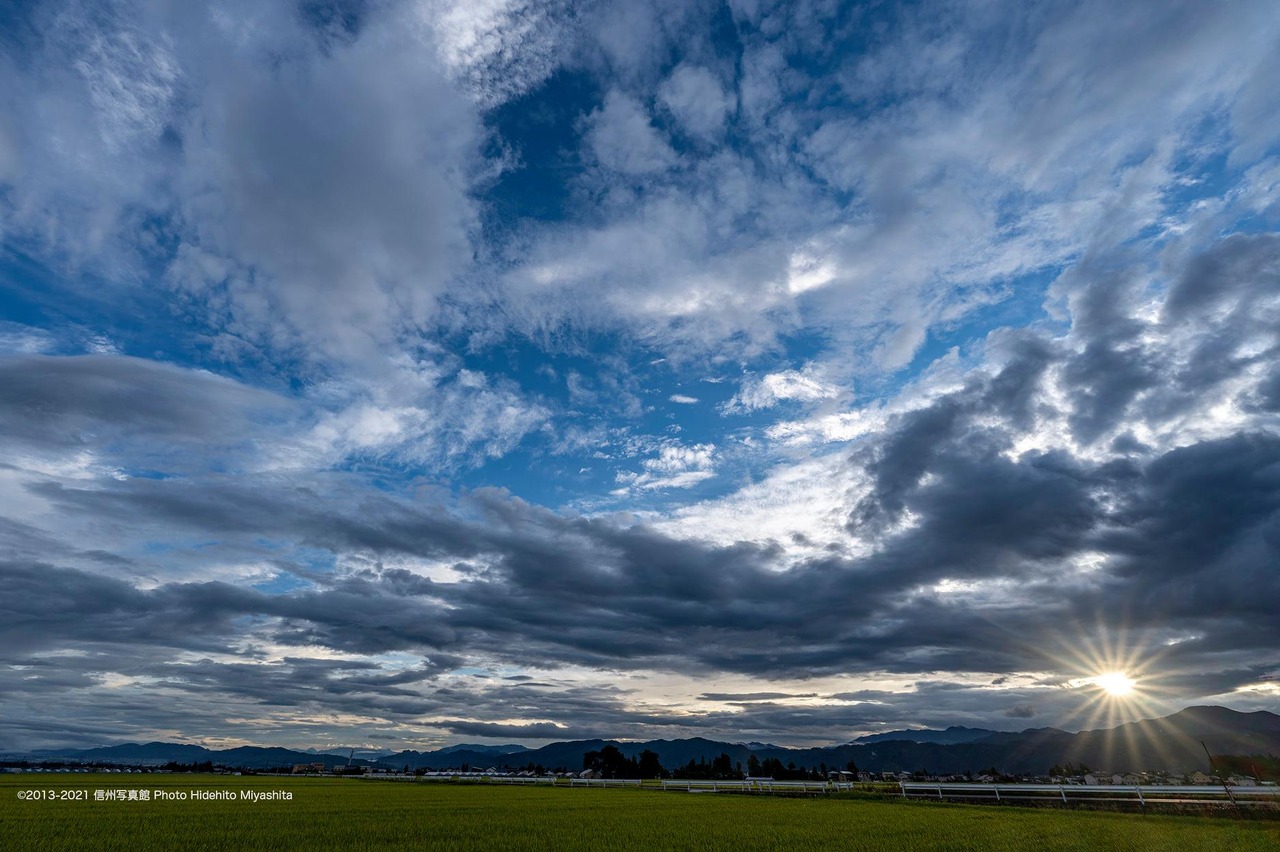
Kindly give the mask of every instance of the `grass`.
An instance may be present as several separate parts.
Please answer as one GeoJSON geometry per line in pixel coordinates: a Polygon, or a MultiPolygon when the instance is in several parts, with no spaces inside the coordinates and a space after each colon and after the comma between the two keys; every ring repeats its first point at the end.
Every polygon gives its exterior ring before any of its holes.
{"type": "Polygon", "coordinates": [[[778,849],[957,850],[1017,849],[1090,850],[1275,850],[1280,848],[1280,823],[1201,817],[1090,812],[822,797],[806,799],[656,792],[651,790],[538,788],[369,781],[353,779],[161,775],[16,774],[0,776],[0,847],[9,850],[127,849],[132,850],[349,850],[399,848],[439,850],[734,850],[778,849]],[[93,802],[93,790],[131,788],[153,790],[289,790],[293,801],[207,801],[93,802]],[[19,790],[89,790],[89,801],[19,801],[19,790]]]}

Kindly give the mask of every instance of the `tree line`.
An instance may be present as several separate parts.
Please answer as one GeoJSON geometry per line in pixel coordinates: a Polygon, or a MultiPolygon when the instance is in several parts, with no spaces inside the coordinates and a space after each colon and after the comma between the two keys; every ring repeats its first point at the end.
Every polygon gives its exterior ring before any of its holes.
{"type": "MultiPolygon", "coordinates": [[[[777,757],[771,757],[760,760],[755,754],[749,755],[746,767],[723,752],[709,761],[704,757],[690,760],[687,764],[668,770],[662,765],[658,753],[646,748],[636,757],[626,757],[616,745],[606,745],[601,750],[584,753],[582,770],[591,770],[606,779],[645,779],[672,778],[696,780],[741,780],[747,777],[770,777],[776,780],[825,780],[829,770],[825,763],[816,768],[798,767],[793,761],[785,765],[777,757]]],[[[856,774],[858,770],[851,760],[845,769],[856,774]]]]}

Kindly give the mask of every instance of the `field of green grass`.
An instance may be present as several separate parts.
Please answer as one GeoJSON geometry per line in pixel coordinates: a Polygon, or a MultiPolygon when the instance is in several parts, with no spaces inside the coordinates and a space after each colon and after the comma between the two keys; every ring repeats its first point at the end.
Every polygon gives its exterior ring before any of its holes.
{"type": "Polygon", "coordinates": [[[806,850],[810,849],[925,850],[1047,849],[1078,850],[1280,850],[1280,821],[922,803],[870,798],[786,798],[717,794],[664,793],[651,790],[511,787],[341,779],[172,775],[0,774],[0,848],[7,850],[251,850],[470,849],[537,850],[806,850]],[[132,789],[152,791],[240,790],[292,792],[292,801],[94,801],[94,790],[132,789]],[[85,800],[59,800],[66,795],[76,796],[86,790],[85,800]],[[26,791],[37,791],[35,801],[18,797],[26,791]]]}

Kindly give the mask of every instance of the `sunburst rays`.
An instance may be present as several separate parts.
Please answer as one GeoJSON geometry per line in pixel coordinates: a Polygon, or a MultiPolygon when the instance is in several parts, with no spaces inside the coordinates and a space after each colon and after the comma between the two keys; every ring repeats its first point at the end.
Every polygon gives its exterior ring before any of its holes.
{"type": "MultiPolygon", "coordinates": [[[[1092,625],[1076,624],[1068,631],[1057,632],[1046,655],[1061,678],[1058,685],[1078,695],[1076,706],[1063,721],[1065,727],[1081,730],[1111,729],[1141,719],[1157,718],[1167,713],[1177,699],[1167,685],[1181,675],[1167,660],[1172,647],[1163,633],[1155,629],[1096,623],[1092,625]]],[[[1126,727],[1112,734],[1103,734],[1108,750],[1118,762],[1128,761],[1132,756],[1153,754],[1160,759],[1171,757],[1167,743],[1151,736],[1147,728],[1126,727]]],[[[1125,766],[1120,768],[1137,770],[1147,767],[1125,766]]]]}

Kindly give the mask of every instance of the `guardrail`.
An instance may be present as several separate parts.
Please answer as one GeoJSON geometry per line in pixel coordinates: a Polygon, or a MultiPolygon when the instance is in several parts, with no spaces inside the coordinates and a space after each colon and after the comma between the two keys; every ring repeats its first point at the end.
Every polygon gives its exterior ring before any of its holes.
{"type": "Polygon", "coordinates": [[[1024,801],[1055,801],[1067,804],[1074,802],[1128,802],[1144,807],[1153,804],[1202,804],[1228,802],[1233,797],[1238,804],[1258,805],[1280,805],[1280,790],[1274,787],[1230,787],[1230,796],[1222,786],[1144,785],[1079,785],[924,782],[899,782],[904,798],[983,801],[1009,803],[1024,801]]]}
{"type": "Polygon", "coordinates": [[[600,787],[619,787],[634,786],[638,787],[642,783],[640,779],[595,779],[573,778],[570,786],[600,787]]]}

